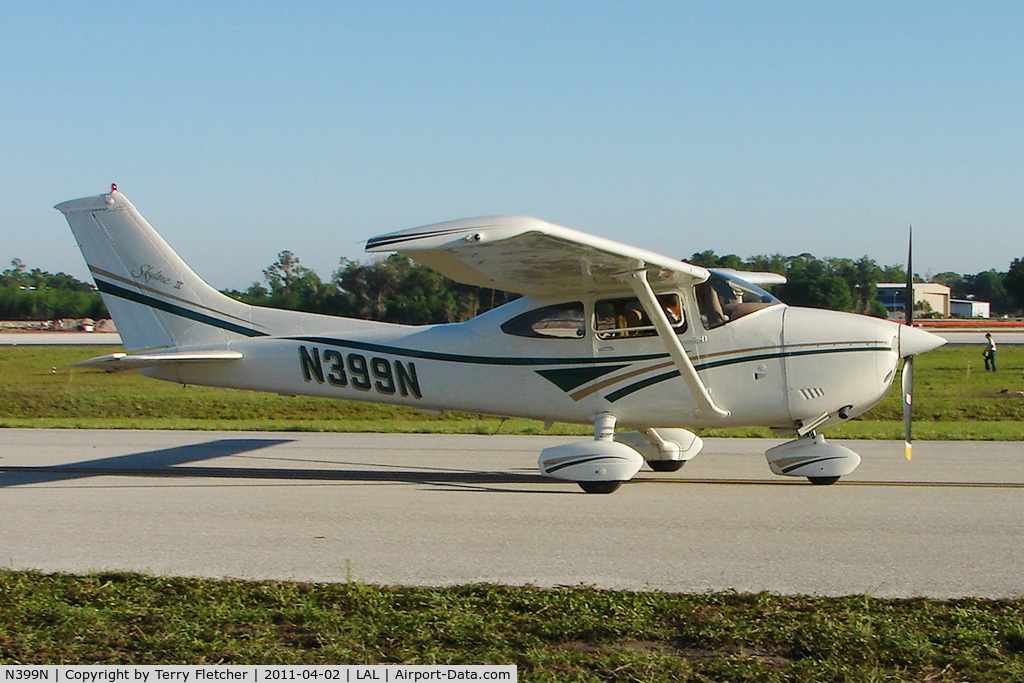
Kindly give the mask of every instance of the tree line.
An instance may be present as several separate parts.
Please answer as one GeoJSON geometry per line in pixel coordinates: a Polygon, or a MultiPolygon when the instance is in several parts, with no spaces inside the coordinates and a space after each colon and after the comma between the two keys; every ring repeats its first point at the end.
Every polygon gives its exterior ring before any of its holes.
{"type": "Polygon", "coordinates": [[[254,283],[244,291],[228,290],[225,294],[254,305],[282,308],[364,319],[409,324],[445,323],[465,321],[483,312],[516,298],[515,294],[458,283],[399,254],[391,254],[383,260],[365,263],[343,259],[329,280],[324,281],[312,270],[305,267],[291,251],[282,251],[275,262],[263,271],[263,281],[254,283]]]}
{"type": "MultiPolygon", "coordinates": [[[[515,298],[515,294],[457,283],[397,253],[370,263],[342,259],[329,279],[323,280],[291,251],[280,251],[277,260],[262,271],[263,279],[244,290],[225,290],[226,294],[250,304],[381,321],[411,324],[462,322],[515,298]]],[[[734,254],[720,256],[709,250],[692,254],[688,262],[705,267],[774,272],[786,276],[787,283],[773,287],[773,294],[789,304],[852,312],[885,317],[885,307],[875,299],[879,282],[904,282],[907,274],[901,266],[881,266],[866,256],[856,260],[845,258],[816,258],[810,254],[759,256],[743,259],[734,254]]],[[[12,260],[11,267],[0,273],[0,320],[46,320],[62,318],[109,318],[98,292],[92,286],[64,273],[51,274],[36,268],[31,270],[19,259],[12,260]]],[[[1007,272],[991,270],[968,276],[950,272],[935,275],[931,280],[951,287],[953,298],[990,301],[992,315],[1016,315],[1024,311],[1024,257],[1013,259],[1007,272]]]]}
{"type": "Polygon", "coordinates": [[[29,321],[52,320],[62,318],[87,318],[100,319],[109,317],[99,294],[93,286],[64,273],[53,274],[34,268],[30,270],[20,259],[14,258],[8,268],[0,274],[0,319],[29,321]]]}

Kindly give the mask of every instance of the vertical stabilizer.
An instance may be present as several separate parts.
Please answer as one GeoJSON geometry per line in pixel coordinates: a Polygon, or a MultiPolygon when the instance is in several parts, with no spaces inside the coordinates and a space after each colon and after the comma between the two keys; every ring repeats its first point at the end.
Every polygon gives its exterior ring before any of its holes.
{"type": "Polygon", "coordinates": [[[69,201],[56,206],[66,217],[107,307],[111,314],[128,351],[187,345],[225,344],[231,340],[267,334],[252,322],[252,307],[225,296],[198,277],[156,232],[125,196],[115,190],[108,194],[69,201]]]}

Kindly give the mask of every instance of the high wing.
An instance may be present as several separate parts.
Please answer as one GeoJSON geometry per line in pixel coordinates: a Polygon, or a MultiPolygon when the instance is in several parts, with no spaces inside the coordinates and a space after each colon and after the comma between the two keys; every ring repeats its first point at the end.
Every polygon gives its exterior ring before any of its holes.
{"type": "Polygon", "coordinates": [[[630,274],[644,269],[652,285],[670,284],[689,285],[705,281],[710,275],[707,269],[639,248],[525,216],[491,216],[445,222],[391,233],[372,238],[367,242],[366,252],[398,251],[458,282],[534,296],[603,291],[630,291],[630,274]]]}

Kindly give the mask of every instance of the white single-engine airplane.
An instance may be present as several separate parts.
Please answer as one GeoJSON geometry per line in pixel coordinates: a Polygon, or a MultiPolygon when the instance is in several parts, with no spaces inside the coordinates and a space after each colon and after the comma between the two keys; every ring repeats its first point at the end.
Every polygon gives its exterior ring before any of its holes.
{"type": "Polygon", "coordinates": [[[431,410],[451,410],[594,425],[594,440],[543,449],[538,462],[543,474],[578,483],[586,492],[609,493],[647,464],[656,471],[675,471],[701,450],[702,440],[688,429],[765,425],[798,438],[766,451],[771,471],[827,485],[854,471],[861,459],[853,450],[826,441],[817,430],[859,416],[886,395],[900,361],[940,346],[945,340],[917,328],[859,315],[787,306],[757,286],[785,282],[776,274],[712,270],[529,217],[497,216],[451,221],[370,238],[366,251],[402,253],[460,282],[519,293],[525,296],[464,323],[408,326],[252,306],[222,295],[196,275],[114,186],[109,194],[60,203],[127,350],[76,364],[111,371],[137,369],[146,376],[174,382],[398,404],[431,410]],[[617,424],[636,430],[616,434],[617,424]]]}

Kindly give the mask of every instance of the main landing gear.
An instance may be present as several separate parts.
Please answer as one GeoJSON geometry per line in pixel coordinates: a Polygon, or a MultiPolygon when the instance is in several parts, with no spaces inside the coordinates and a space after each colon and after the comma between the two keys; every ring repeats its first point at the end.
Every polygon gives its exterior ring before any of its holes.
{"type": "Polygon", "coordinates": [[[590,442],[568,444],[544,449],[539,456],[538,465],[542,473],[556,478],[577,482],[586,493],[612,493],[637,473],[645,461],[640,453],[629,446],[614,440],[615,416],[605,413],[594,417],[595,426],[594,440],[590,442]]]}
{"type": "Polygon", "coordinates": [[[543,449],[537,462],[541,472],[549,476],[575,482],[587,493],[612,493],[637,473],[645,462],[654,470],[664,472],[677,471],[689,459],[698,453],[703,445],[702,439],[685,429],[650,429],[614,434],[616,416],[606,413],[594,416],[594,441],[570,444],[543,449]]]}

